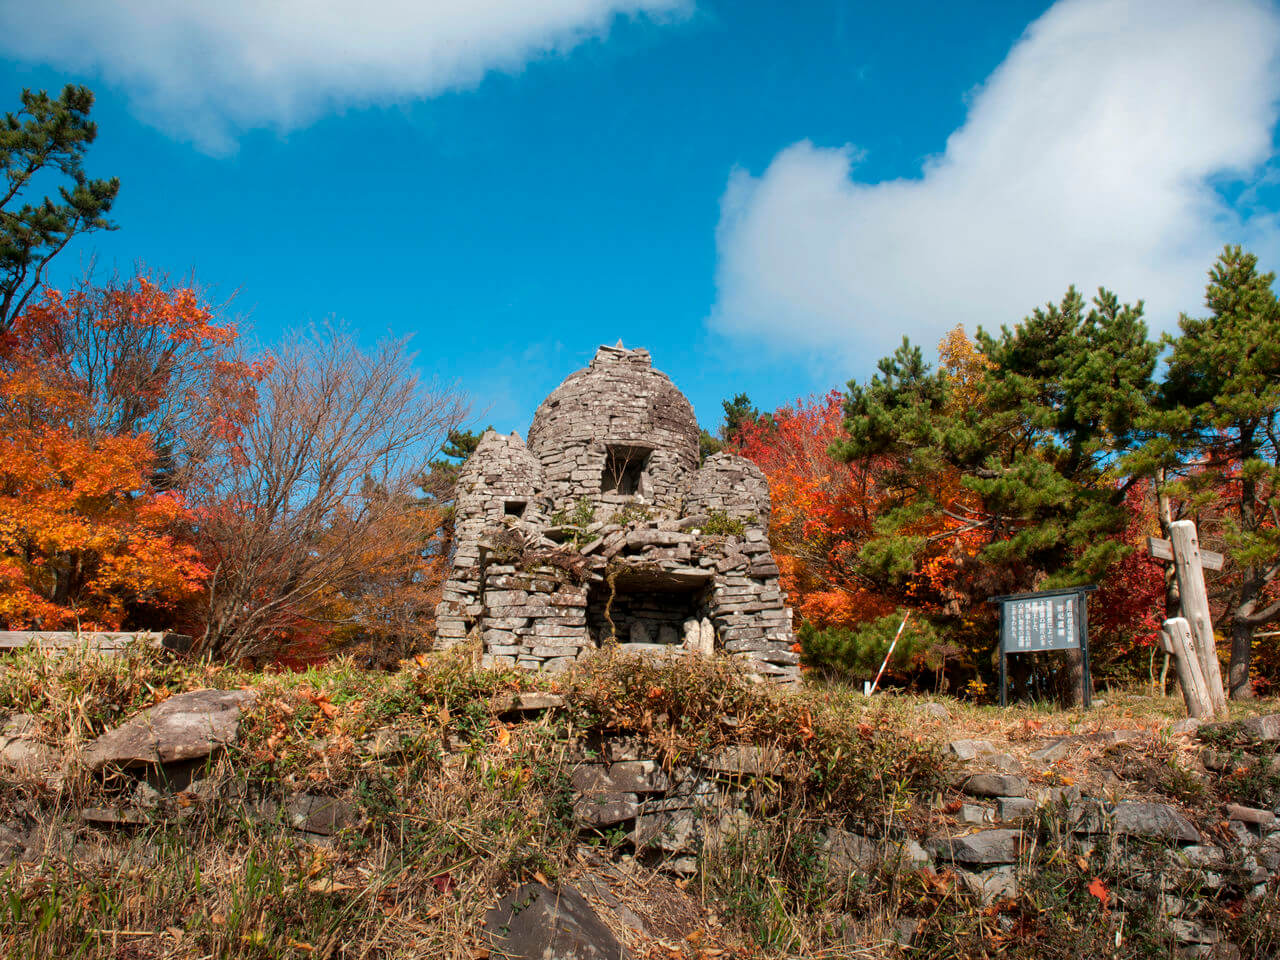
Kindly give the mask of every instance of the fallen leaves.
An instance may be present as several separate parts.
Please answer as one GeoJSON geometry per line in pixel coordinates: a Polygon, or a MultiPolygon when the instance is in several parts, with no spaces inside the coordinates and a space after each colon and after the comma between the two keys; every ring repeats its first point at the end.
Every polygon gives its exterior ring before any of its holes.
{"type": "Polygon", "coordinates": [[[1095,877],[1088,885],[1087,889],[1089,894],[1097,899],[1103,909],[1107,909],[1109,905],[1110,895],[1108,888],[1100,878],[1095,877]]]}

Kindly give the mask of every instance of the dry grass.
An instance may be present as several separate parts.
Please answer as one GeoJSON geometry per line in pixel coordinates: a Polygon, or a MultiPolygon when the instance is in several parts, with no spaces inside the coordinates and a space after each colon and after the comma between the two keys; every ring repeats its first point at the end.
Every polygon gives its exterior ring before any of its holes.
{"type": "MultiPolygon", "coordinates": [[[[1080,892],[1092,877],[1121,883],[1122,858],[1077,862],[1035,847],[1037,885],[992,914],[949,875],[893,868],[853,874],[835,869],[819,850],[823,832],[834,825],[889,839],[955,827],[949,813],[958,766],[944,752],[948,740],[984,738],[1020,760],[1034,782],[1162,797],[1206,811],[1222,797],[1215,781],[1198,797],[1169,770],[1190,769],[1195,744],[1166,732],[1181,704],[1115,693],[1097,710],[1061,712],[1033,705],[1002,710],[947,701],[947,720],[922,713],[920,698],[879,694],[873,701],[834,685],[789,694],[747,681],[728,664],[698,661],[640,662],[605,655],[554,681],[514,672],[476,670],[465,654],[423,658],[392,674],[364,671],[343,660],[303,673],[266,674],[167,661],[146,653],[111,662],[82,652],[56,659],[23,652],[0,670],[0,714],[34,712],[44,740],[66,754],[136,711],[185,689],[254,686],[261,697],[242,722],[242,736],[192,789],[156,798],[131,780],[100,781],[66,761],[56,775],[10,779],[0,784],[0,803],[14,825],[34,830],[38,856],[0,868],[0,956],[45,959],[64,956],[136,958],[441,957],[470,960],[484,950],[476,931],[484,911],[517,882],[578,880],[606,919],[641,957],[870,957],[903,955],[897,939],[904,921],[917,930],[913,956],[1079,956],[1063,945],[1113,943],[1118,921],[1140,947],[1163,944],[1151,918],[1097,912],[1097,901],[1080,892]],[[568,774],[604,734],[638,738],[670,767],[735,744],[765,749],[777,768],[739,783],[752,824],[704,851],[695,876],[680,883],[649,869],[613,834],[582,838],[572,816],[568,774]],[[348,828],[330,839],[290,830],[277,805],[302,791],[344,799],[357,814],[348,828]],[[568,700],[568,708],[521,723],[499,715],[503,694],[553,686],[568,700]],[[1079,739],[1062,760],[1037,768],[1028,756],[1048,738],[1125,729],[1143,731],[1125,744],[1079,739]],[[105,830],[82,823],[80,809],[111,804],[142,811],[138,826],[105,830]]],[[[1254,942],[1272,945],[1273,927],[1259,920],[1254,942]]],[[[1261,702],[1234,707],[1242,715],[1276,708],[1261,702]]],[[[1148,956],[1126,946],[1109,956],[1148,956]]]]}

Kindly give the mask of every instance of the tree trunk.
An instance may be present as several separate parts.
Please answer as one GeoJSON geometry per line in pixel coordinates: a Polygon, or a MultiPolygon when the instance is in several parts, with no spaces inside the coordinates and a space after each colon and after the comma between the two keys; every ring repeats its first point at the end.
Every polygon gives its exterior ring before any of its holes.
{"type": "Polygon", "coordinates": [[[1065,667],[1063,688],[1060,693],[1064,706],[1071,707],[1079,707],[1083,705],[1082,681],[1083,677],[1083,657],[1080,649],[1070,649],[1063,651],[1065,667]]]}
{"type": "Polygon", "coordinates": [[[1253,627],[1241,617],[1234,617],[1232,624],[1232,637],[1228,675],[1229,694],[1232,699],[1250,699],[1255,695],[1249,679],[1253,627]]]}

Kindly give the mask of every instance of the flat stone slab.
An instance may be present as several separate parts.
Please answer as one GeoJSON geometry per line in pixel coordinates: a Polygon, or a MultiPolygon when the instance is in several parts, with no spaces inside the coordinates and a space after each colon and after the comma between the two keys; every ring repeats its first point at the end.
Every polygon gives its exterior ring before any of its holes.
{"type": "Polygon", "coordinates": [[[960,760],[965,761],[972,760],[979,756],[990,756],[998,752],[993,743],[988,740],[981,740],[965,739],[951,742],[948,746],[949,751],[960,760]]]}
{"type": "Polygon", "coordinates": [[[1235,804],[1226,804],[1226,812],[1229,820],[1243,823],[1259,827],[1271,827],[1275,825],[1277,818],[1272,811],[1235,804]]]}
{"type": "Polygon", "coordinates": [[[979,773],[966,778],[961,785],[962,792],[975,797],[1025,797],[1029,787],[1028,781],[1022,777],[1004,774],[979,773]]]}
{"type": "Polygon", "coordinates": [[[932,838],[926,845],[938,860],[948,860],[956,863],[979,866],[992,866],[1017,862],[1021,847],[1022,834],[1020,830],[1000,828],[980,831],[962,836],[932,838]]]}
{"type": "Polygon", "coordinates": [[[1063,737],[1049,741],[1043,746],[1033,751],[1029,755],[1032,760],[1038,763],[1053,763],[1063,759],[1069,754],[1072,746],[1072,738],[1063,737]]]}
{"type": "Polygon", "coordinates": [[[1183,843],[1200,843],[1201,835],[1181,811],[1169,805],[1151,802],[1130,801],[1118,803],[1110,817],[1101,816],[1096,809],[1080,821],[1077,831],[1087,833],[1104,833],[1109,823],[1115,834],[1169,840],[1183,843]]]}
{"type": "Polygon", "coordinates": [[[780,752],[772,748],[738,744],[726,747],[704,756],[698,763],[702,768],[720,773],[754,776],[768,776],[781,772],[783,765],[783,758],[780,752]]]}
{"type": "Polygon", "coordinates": [[[623,946],[583,896],[568,886],[554,892],[540,883],[527,883],[516,888],[484,915],[483,931],[495,956],[515,960],[632,960],[633,954],[623,946]]]}
{"type": "Polygon", "coordinates": [[[533,691],[500,696],[494,699],[494,709],[500,714],[515,712],[534,712],[562,708],[565,702],[562,696],[548,692],[533,691]]]}
{"type": "Polygon", "coordinates": [[[331,797],[304,793],[294,797],[285,806],[285,815],[290,826],[300,831],[321,836],[334,836],[343,830],[356,827],[360,816],[354,806],[340,797],[331,797]]]}
{"type": "Polygon", "coordinates": [[[169,763],[202,758],[234,741],[237,735],[241,710],[256,700],[257,692],[247,690],[215,690],[209,689],[179,694],[139,713],[122,725],[102,735],[83,751],[82,760],[95,773],[110,765],[122,768],[169,763]]]}

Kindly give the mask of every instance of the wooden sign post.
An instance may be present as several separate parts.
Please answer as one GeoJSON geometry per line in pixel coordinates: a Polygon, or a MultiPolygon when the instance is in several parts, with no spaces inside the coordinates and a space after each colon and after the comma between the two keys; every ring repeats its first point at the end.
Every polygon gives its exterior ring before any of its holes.
{"type": "Polygon", "coordinates": [[[1194,718],[1209,719],[1215,715],[1207,684],[1193,643],[1190,625],[1184,617],[1166,619],[1160,633],[1163,650],[1173,657],[1189,715],[1194,718]]]}
{"type": "Polygon", "coordinates": [[[1088,650],[1087,594],[1097,589],[1095,584],[1056,590],[992,597],[987,601],[999,604],[999,635],[1000,705],[1007,706],[1007,658],[1010,654],[1079,649],[1081,655],[1082,683],[1082,703],[1087,710],[1091,705],[1091,683],[1088,650]]]}
{"type": "MultiPolygon", "coordinates": [[[[1203,569],[1220,570],[1224,563],[1223,555],[1210,551],[1200,551],[1195,523],[1189,519],[1170,523],[1170,540],[1148,537],[1148,548],[1154,558],[1174,562],[1182,617],[1166,620],[1163,632],[1170,637],[1180,634],[1180,627],[1170,626],[1180,620],[1189,627],[1195,655],[1205,685],[1208,702],[1215,714],[1226,715],[1226,700],[1216,648],[1203,569]]],[[[1165,642],[1165,649],[1173,653],[1175,660],[1181,655],[1180,644],[1175,639],[1165,642]]],[[[1191,712],[1191,699],[1184,684],[1184,696],[1191,712]]],[[[1183,676],[1183,664],[1177,664],[1180,682],[1183,676]]]]}

